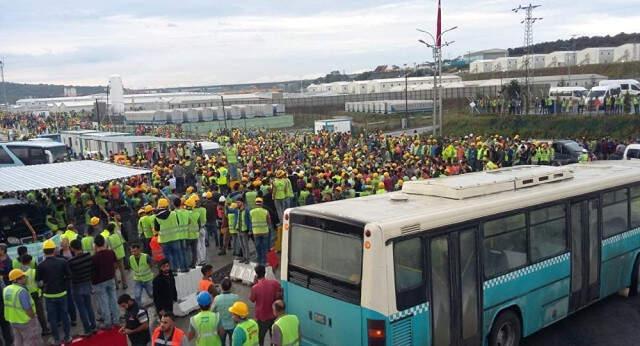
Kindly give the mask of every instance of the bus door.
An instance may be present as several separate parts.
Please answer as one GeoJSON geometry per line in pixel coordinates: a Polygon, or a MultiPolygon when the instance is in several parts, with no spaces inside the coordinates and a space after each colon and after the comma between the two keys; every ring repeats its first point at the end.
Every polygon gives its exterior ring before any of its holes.
{"type": "Polygon", "coordinates": [[[599,211],[599,198],[592,198],[578,201],[571,202],[571,219],[570,223],[571,237],[571,266],[572,268],[571,281],[570,311],[574,311],[589,304],[599,297],[600,277],[599,278],[600,262],[599,211]]]}
{"type": "Polygon", "coordinates": [[[432,338],[434,346],[445,345],[477,345],[481,343],[480,288],[478,264],[477,228],[470,228],[431,238],[429,242],[430,284],[431,293],[432,329],[433,333],[432,338]]]}

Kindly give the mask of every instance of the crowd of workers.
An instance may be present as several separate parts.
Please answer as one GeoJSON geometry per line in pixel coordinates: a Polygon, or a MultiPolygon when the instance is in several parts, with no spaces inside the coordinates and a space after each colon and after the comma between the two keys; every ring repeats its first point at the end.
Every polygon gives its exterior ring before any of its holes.
{"type": "MultiPolygon", "coordinates": [[[[17,194],[37,207],[45,217],[46,228],[59,235],[59,245],[50,239],[43,243],[44,260],[39,261],[23,247],[19,248],[17,258],[9,259],[5,246],[0,245],[0,272],[7,286],[4,296],[4,318],[0,322],[5,341],[12,340],[17,345],[36,345],[42,343],[40,333],[52,333],[54,343],[68,342],[71,338],[70,327],[80,319],[84,334],[93,334],[97,328],[109,329],[121,324],[118,304],[125,313],[125,324],[117,328],[135,345],[183,345],[192,341],[199,345],[216,345],[229,339],[232,345],[263,344],[266,332],[272,331],[272,344],[295,344],[301,333],[295,316],[287,315],[278,281],[264,279],[269,250],[278,248],[278,234],[284,210],[290,207],[384,193],[401,189],[403,182],[523,164],[553,164],[554,148],[546,141],[525,140],[517,136],[482,136],[470,134],[459,138],[439,138],[416,134],[389,136],[379,132],[360,135],[252,130],[233,130],[209,135],[211,139],[222,144],[220,152],[206,154],[196,145],[176,145],[162,153],[153,148],[140,148],[136,153],[115,153],[109,159],[125,154],[124,164],[150,168],[150,175],[125,180],[17,194]],[[256,303],[254,320],[250,318],[248,305],[232,292],[230,279],[221,280],[219,293],[211,280],[213,268],[208,262],[213,257],[206,251],[214,246],[221,257],[228,251],[240,262],[255,261],[258,281],[252,289],[251,300],[256,303]],[[190,321],[190,329],[185,332],[176,327],[172,308],[177,296],[174,274],[195,269],[201,265],[203,277],[197,299],[200,310],[190,321]],[[151,328],[149,316],[142,304],[145,292],[161,320],[158,328],[151,328]],[[116,292],[132,283],[134,297],[116,292]],[[127,269],[132,273],[133,282],[128,282],[127,269]]],[[[577,140],[591,155],[581,156],[580,160],[615,158],[630,140],[619,141],[605,138],[600,140],[577,140]]],[[[3,217],[0,238],[6,241],[11,228],[3,217]]]]}
{"type": "MultiPolygon", "coordinates": [[[[583,114],[586,112],[609,115],[616,115],[629,114],[640,115],[640,95],[634,95],[626,93],[619,95],[605,95],[602,100],[599,98],[588,99],[585,97],[554,97],[550,96],[542,97],[536,97],[532,103],[531,111],[539,115],[562,114],[583,114]]],[[[519,115],[523,114],[525,101],[521,97],[507,98],[500,96],[491,97],[485,96],[472,99],[469,105],[472,114],[480,114],[519,115]]]]}

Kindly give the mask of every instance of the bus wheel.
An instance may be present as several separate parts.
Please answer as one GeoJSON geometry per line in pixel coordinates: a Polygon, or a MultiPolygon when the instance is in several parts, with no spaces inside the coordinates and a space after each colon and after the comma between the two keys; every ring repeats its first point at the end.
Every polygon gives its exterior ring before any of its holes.
{"type": "Polygon", "coordinates": [[[517,314],[511,310],[506,310],[498,316],[494,323],[489,336],[489,346],[516,346],[520,344],[521,334],[521,321],[517,314]]]}
{"type": "Polygon", "coordinates": [[[640,292],[639,293],[640,271],[640,256],[638,256],[635,261],[633,267],[631,274],[631,283],[629,289],[629,296],[637,296],[640,292]]]}

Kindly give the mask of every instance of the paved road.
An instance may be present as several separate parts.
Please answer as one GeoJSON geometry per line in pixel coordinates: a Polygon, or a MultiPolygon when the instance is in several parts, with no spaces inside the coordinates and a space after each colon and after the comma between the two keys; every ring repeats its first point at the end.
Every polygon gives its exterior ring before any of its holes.
{"type": "Polygon", "coordinates": [[[532,335],[524,340],[522,345],[531,346],[581,346],[590,345],[597,346],[640,345],[640,297],[627,298],[615,295],[599,302],[575,314],[532,335]]]}

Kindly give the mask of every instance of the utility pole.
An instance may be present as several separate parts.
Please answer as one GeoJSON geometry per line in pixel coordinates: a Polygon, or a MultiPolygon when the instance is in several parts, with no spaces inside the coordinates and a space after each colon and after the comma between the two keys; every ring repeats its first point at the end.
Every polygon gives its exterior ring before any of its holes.
{"type": "Polygon", "coordinates": [[[4,76],[4,60],[0,60],[0,74],[2,85],[3,97],[3,101],[6,109],[8,110],[8,102],[6,90],[6,86],[4,76]]]}
{"type": "Polygon", "coordinates": [[[521,11],[525,11],[525,17],[521,22],[524,26],[524,43],[525,53],[524,57],[525,71],[526,102],[525,107],[525,114],[529,114],[530,105],[531,85],[533,81],[533,70],[530,66],[531,53],[531,47],[533,43],[533,24],[537,21],[544,19],[540,17],[533,17],[533,10],[541,6],[542,5],[534,5],[530,4],[525,6],[520,5],[516,8],[511,9],[515,14],[521,11]]]}

